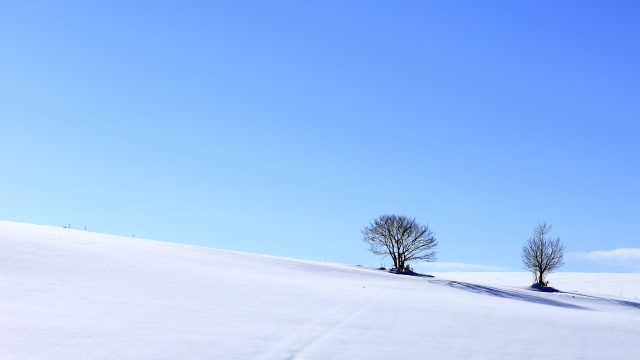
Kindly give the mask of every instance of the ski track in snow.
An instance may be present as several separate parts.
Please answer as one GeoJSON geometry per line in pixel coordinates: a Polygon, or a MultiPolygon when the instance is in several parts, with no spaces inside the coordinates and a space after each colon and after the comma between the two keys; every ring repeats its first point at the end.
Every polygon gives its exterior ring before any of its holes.
{"type": "Polygon", "coordinates": [[[313,320],[303,325],[290,336],[277,344],[269,351],[259,358],[261,359],[289,359],[304,358],[313,351],[314,346],[320,344],[323,340],[339,332],[340,328],[347,325],[351,321],[356,318],[368,308],[375,299],[364,301],[355,301],[338,305],[333,307],[326,312],[316,315],[313,320]]]}

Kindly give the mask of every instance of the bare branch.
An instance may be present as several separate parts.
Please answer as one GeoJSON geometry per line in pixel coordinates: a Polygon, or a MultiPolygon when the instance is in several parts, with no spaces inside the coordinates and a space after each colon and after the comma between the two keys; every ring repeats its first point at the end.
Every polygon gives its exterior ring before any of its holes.
{"type": "Polygon", "coordinates": [[[436,257],[435,249],[437,245],[437,241],[434,233],[429,229],[428,225],[419,225],[414,218],[409,218],[405,216],[391,215],[383,215],[372,220],[369,226],[365,227],[362,231],[363,237],[363,241],[369,245],[369,250],[376,255],[383,255],[391,257],[395,268],[401,272],[405,270],[406,264],[410,261],[434,261],[436,257]]]}
{"type": "Polygon", "coordinates": [[[560,267],[564,264],[564,247],[559,238],[550,238],[551,226],[543,222],[538,224],[534,231],[534,235],[526,242],[522,249],[522,260],[525,268],[531,271],[537,284],[542,286],[546,286],[548,282],[544,280],[546,275],[560,267]]]}

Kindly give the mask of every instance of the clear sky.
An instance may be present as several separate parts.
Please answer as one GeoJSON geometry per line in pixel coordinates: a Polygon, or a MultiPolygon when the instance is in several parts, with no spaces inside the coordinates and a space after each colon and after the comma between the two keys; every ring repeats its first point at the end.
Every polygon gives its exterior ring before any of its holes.
{"type": "Polygon", "coordinates": [[[83,228],[112,233],[284,256],[377,266],[389,262],[368,254],[359,232],[373,217],[386,213],[405,214],[430,225],[439,237],[439,262],[427,270],[492,269],[521,270],[520,249],[539,221],[548,221],[567,246],[566,271],[640,271],[640,5],[635,1],[497,1],[290,1],[166,2],[158,1],[22,1],[0,3],[0,219],[83,228]]]}

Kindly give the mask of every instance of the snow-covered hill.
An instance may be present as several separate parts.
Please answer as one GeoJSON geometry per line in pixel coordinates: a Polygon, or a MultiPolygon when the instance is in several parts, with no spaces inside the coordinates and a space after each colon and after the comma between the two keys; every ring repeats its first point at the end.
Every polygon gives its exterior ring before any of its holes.
{"type": "Polygon", "coordinates": [[[640,274],[553,274],[551,282],[566,293],[538,293],[526,289],[527,274],[440,274],[434,278],[400,276],[365,268],[240,253],[43,226],[0,221],[0,359],[392,359],[538,359],[545,356],[561,359],[637,359],[640,336],[640,302],[637,298],[640,274]],[[581,282],[597,277],[597,282],[581,282]]]}

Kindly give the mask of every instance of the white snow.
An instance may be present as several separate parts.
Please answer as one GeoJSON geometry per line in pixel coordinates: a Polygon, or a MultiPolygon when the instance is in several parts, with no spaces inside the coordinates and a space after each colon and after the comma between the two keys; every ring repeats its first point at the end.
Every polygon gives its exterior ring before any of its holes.
{"type": "MultiPolygon", "coordinates": [[[[631,300],[640,302],[640,274],[636,273],[570,273],[560,272],[550,274],[548,278],[550,281],[549,286],[556,288],[565,292],[573,292],[615,298],[631,300]]],[[[487,285],[517,288],[522,288],[533,282],[532,274],[524,272],[433,272],[436,277],[487,285]]]]}
{"type": "Polygon", "coordinates": [[[371,269],[234,252],[67,229],[0,221],[0,359],[391,359],[538,359],[546,356],[561,359],[637,359],[640,336],[639,274],[552,274],[551,283],[562,293],[540,293],[525,289],[532,278],[526,273],[461,273],[439,274],[434,278],[402,276],[371,269]]]}

